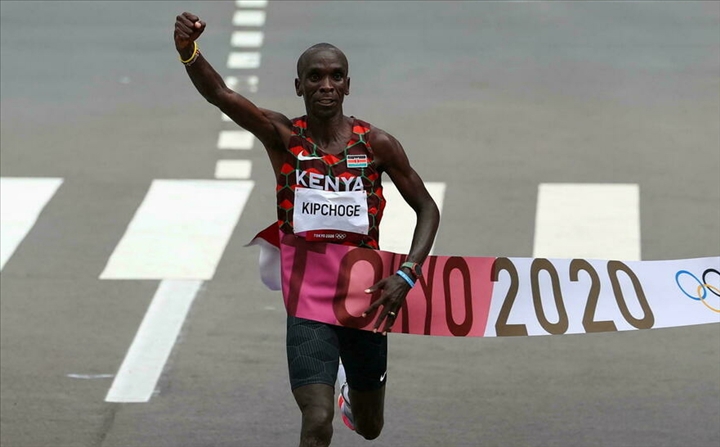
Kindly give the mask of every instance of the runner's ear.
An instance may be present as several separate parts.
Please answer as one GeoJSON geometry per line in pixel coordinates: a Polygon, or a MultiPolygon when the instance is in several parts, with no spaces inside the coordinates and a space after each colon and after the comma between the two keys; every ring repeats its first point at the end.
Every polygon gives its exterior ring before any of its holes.
{"type": "Polygon", "coordinates": [[[299,96],[303,96],[301,89],[301,85],[300,80],[299,78],[295,78],[294,84],[295,82],[295,87],[296,95],[299,96]]]}

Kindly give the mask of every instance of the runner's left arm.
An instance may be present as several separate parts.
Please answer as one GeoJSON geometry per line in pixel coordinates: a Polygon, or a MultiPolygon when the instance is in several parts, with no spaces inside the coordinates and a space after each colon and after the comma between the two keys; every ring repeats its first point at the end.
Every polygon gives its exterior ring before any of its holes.
{"type": "MultiPolygon", "coordinates": [[[[417,220],[407,261],[420,264],[424,262],[430,251],[438,229],[440,216],[437,206],[427,190],[421,178],[411,166],[402,145],[391,135],[375,127],[369,139],[379,165],[379,169],[387,173],[407,203],[416,212],[417,220]]],[[[364,316],[381,306],[382,310],[379,314],[373,329],[378,330],[385,321],[382,332],[386,333],[395,321],[390,312],[397,314],[401,307],[411,287],[404,279],[397,275],[393,274],[367,289],[365,293],[372,293],[378,290],[382,290],[381,297],[370,305],[365,311],[364,316]]]]}

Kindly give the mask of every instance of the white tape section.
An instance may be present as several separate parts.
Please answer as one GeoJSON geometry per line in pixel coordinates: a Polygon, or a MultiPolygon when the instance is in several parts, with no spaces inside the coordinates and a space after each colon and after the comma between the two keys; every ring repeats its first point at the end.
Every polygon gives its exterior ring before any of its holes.
{"type": "Polygon", "coordinates": [[[655,261],[626,261],[587,259],[499,258],[495,261],[497,280],[493,286],[488,321],[484,336],[527,336],[605,332],[685,326],[720,322],[720,257],[655,261]]]}

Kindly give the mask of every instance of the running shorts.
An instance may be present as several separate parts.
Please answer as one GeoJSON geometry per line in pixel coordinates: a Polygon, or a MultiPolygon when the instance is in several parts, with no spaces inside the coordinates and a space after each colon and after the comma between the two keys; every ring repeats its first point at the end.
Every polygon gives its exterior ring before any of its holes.
{"type": "Polygon", "coordinates": [[[313,384],[326,384],[334,387],[336,380],[340,357],[345,369],[348,384],[351,389],[359,391],[372,391],[385,385],[387,365],[387,337],[379,333],[326,324],[292,316],[287,316],[287,352],[290,382],[293,390],[301,386],[313,384]]]}

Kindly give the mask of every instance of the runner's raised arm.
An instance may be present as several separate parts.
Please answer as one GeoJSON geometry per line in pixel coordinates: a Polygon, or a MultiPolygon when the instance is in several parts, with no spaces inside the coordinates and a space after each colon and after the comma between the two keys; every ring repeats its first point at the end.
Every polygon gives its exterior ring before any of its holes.
{"type": "Polygon", "coordinates": [[[289,119],[280,113],[259,108],[251,101],[226,86],[224,80],[198,50],[196,41],[205,29],[207,24],[191,13],[185,12],[176,17],[174,36],[175,46],[191,80],[201,95],[209,102],[217,107],[240,126],[254,134],[266,148],[275,172],[279,172],[281,156],[285,149],[285,145],[291,133],[292,124],[289,119]]]}

